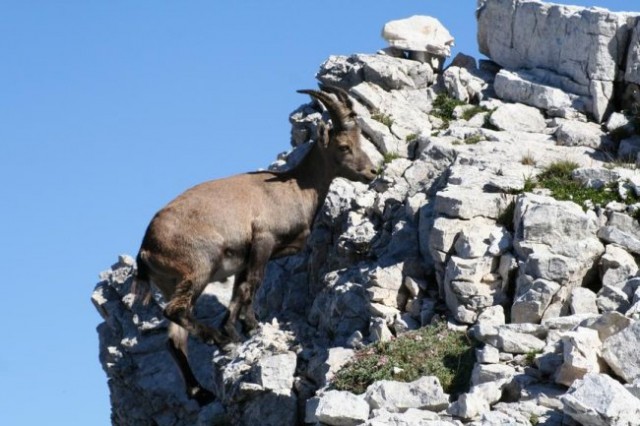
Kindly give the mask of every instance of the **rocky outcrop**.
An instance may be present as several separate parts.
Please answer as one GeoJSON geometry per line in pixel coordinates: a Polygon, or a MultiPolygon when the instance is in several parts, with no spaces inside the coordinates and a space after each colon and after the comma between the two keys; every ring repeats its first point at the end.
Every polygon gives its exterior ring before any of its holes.
{"type": "MultiPolygon", "coordinates": [[[[521,78],[523,64],[502,72],[460,55],[447,70],[384,52],[370,55],[333,56],[322,64],[317,76],[322,83],[338,85],[351,93],[364,136],[364,147],[381,167],[378,178],[370,185],[336,179],[302,253],[269,263],[254,305],[261,325],[239,346],[220,348],[189,339],[189,361],[199,381],[217,397],[203,408],[189,398],[165,347],[167,325],[158,293],[147,306],[134,301],[131,288],[135,262],[126,255],[102,275],[91,299],[105,321],[98,327],[101,360],[111,393],[113,425],[290,425],[301,424],[354,425],[420,424],[431,425],[550,424],[634,424],[640,402],[640,360],[635,349],[640,341],[640,281],[636,259],[640,252],[639,202],[640,182],[629,164],[599,150],[620,139],[611,134],[631,122],[619,113],[603,127],[566,108],[560,115],[551,103],[522,105],[501,100],[500,73],[521,78]],[[373,382],[361,396],[331,388],[333,376],[367,343],[391,340],[405,332],[444,321],[452,328],[465,330],[478,346],[469,390],[459,395],[446,394],[437,378],[427,375],[407,384],[389,380],[373,382]],[[534,184],[537,176],[559,161],[576,163],[570,179],[595,191],[591,200],[559,200],[553,191],[534,184]],[[449,115],[443,112],[442,97],[474,103],[452,107],[449,115]],[[601,202],[597,190],[617,195],[616,201],[601,202]]],[[[504,16],[507,0],[487,0],[480,12],[480,38],[495,60],[535,63],[542,35],[534,31],[527,49],[518,35],[511,49],[485,27],[492,14],[507,19],[544,10],[578,41],[587,27],[591,43],[601,43],[604,36],[593,29],[606,20],[612,38],[627,25],[609,13],[520,1],[504,16]]],[[[311,102],[291,113],[293,150],[274,161],[272,168],[288,168],[303,156],[320,120],[328,118],[320,106],[311,102]]],[[[219,327],[230,298],[230,283],[211,283],[195,309],[201,321],[219,327]]],[[[598,64],[622,65],[594,45],[582,78],[601,86],[609,74],[597,72],[598,64]]],[[[558,83],[551,94],[577,111],[574,96],[558,83]]],[[[548,64],[567,67],[561,60],[548,64]]],[[[568,55],[562,48],[553,54],[568,55]]]]}
{"type": "Polygon", "coordinates": [[[576,111],[587,113],[600,122],[614,110],[616,85],[622,83],[619,78],[624,75],[624,83],[638,84],[637,60],[638,50],[634,42],[638,36],[636,27],[640,13],[614,13],[603,9],[558,5],[526,0],[478,0],[478,34],[479,50],[504,68],[496,77],[496,94],[506,101],[523,103],[544,109],[551,114],[568,118],[576,111]]]}

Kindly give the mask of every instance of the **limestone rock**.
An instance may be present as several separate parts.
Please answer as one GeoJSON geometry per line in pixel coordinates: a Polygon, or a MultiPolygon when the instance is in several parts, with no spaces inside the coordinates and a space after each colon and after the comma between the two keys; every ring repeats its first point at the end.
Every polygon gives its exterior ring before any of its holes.
{"type": "Polygon", "coordinates": [[[597,330],[580,327],[574,331],[566,333],[562,338],[563,350],[563,363],[555,374],[555,382],[567,386],[571,386],[574,381],[583,377],[589,373],[599,373],[601,369],[598,359],[598,349],[601,344],[597,330]]]}
{"type": "Polygon", "coordinates": [[[527,194],[517,199],[514,217],[516,227],[514,246],[519,257],[522,261],[516,296],[512,310],[520,321],[534,321],[539,317],[558,316],[568,308],[567,301],[572,289],[595,280],[592,272],[594,263],[604,251],[604,247],[596,236],[597,224],[594,218],[584,213],[580,207],[574,203],[557,201],[549,197],[527,194]],[[533,284],[539,278],[547,281],[537,281],[537,288],[533,284]],[[560,289],[556,288],[551,282],[560,284],[560,289]]]}
{"type": "Polygon", "coordinates": [[[368,419],[369,415],[369,406],[364,399],[349,392],[332,390],[325,393],[320,397],[315,413],[317,420],[327,425],[340,426],[354,426],[360,424],[368,419]]]}
{"type": "Polygon", "coordinates": [[[452,98],[465,102],[478,102],[483,100],[485,96],[483,92],[488,89],[490,76],[482,75],[476,70],[469,70],[465,68],[457,66],[450,66],[443,72],[443,79],[445,87],[452,98]]]}
{"type": "Polygon", "coordinates": [[[425,52],[442,57],[447,57],[451,54],[450,50],[454,43],[454,39],[446,28],[436,19],[432,17],[416,15],[409,18],[399,20],[391,21],[385,24],[382,32],[382,36],[393,47],[403,50],[412,51],[425,52]]]}
{"type": "Polygon", "coordinates": [[[490,382],[499,382],[503,384],[510,382],[516,373],[514,368],[508,365],[500,364],[483,364],[477,363],[474,367],[471,378],[472,385],[474,386],[490,382]]]}
{"type": "Polygon", "coordinates": [[[520,323],[537,323],[541,320],[556,294],[560,289],[560,285],[556,282],[543,279],[538,279],[534,280],[530,277],[526,275],[521,275],[517,280],[515,297],[511,313],[511,318],[513,322],[520,323]]]}
{"type": "Polygon", "coordinates": [[[410,383],[406,383],[384,380],[376,382],[368,387],[365,395],[365,399],[369,404],[372,409],[384,409],[389,412],[401,412],[411,408],[423,409],[437,412],[448,406],[448,395],[444,393],[438,379],[433,376],[425,376],[410,383]]]}
{"type": "Polygon", "coordinates": [[[614,372],[628,383],[633,382],[636,378],[640,377],[640,355],[637,350],[640,344],[640,322],[635,322],[618,333],[609,337],[604,341],[602,351],[602,356],[614,372]]]}
{"type": "Polygon", "coordinates": [[[598,232],[597,236],[609,243],[614,243],[635,254],[640,256],[640,239],[632,233],[620,229],[614,226],[603,226],[598,232]]]}
{"type": "Polygon", "coordinates": [[[540,133],[546,128],[546,123],[543,116],[537,108],[532,107],[520,104],[504,104],[499,107],[491,114],[490,121],[493,125],[502,130],[509,131],[516,131],[540,133]]]}
{"type": "Polygon", "coordinates": [[[257,366],[258,373],[257,383],[266,389],[272,390],[276,393],[281,393],[288,394],[292,388],[294,380],[294,375],[296,367],[297,355],[293,352],[285,353],[263,358],[258,361],[257,366]]]}
{"type": "Polygon", "coordinates": [[[546,83],[549,79],[549,74],[542,69],[532,70],[524,70],[510,71],[502,68],[495,77],[494,85],[494,89],[498,97],[508,102],[520,103],[548,111],[548,112],[557,116],[570,116],[575,110],[574,105],[579,106],[580,95],[568,93],[557,87],[552,86],[546,83]]]}
{"type": "Polygon", "coordinates": [[[629,32],[628,23],[629,15],[594,8],[590,9],[529,1],[505,0],[481,1],[478,11],[478,33],[479,51],[502,66],[511,70],[540,68],[553,72],[557,77],[547,85],[578,95],[588,96],[590,102],[582,102],[581,109],[592,114],[599,122],[610,112],[613,95],[613,85],[620,71],[620,64],[624,63],[629,32]],[[550,39],[558,42],[549,43],[550,39]],[[563,80],[560,76],[569,77],[563,80]]]}
{"type": "Polygon", "coordinates": [[[431,411],[415,409],[409,409],[402,413],[390,413],[384,410],[377,410],[377,414],[366,422],[365,426],[441,426],[454,426],[454,423],[440,420],[439,416],[431,411]]]}
{"type": "Polygon", "coordinates": [[[545,342],[535,335],[535,333],[525,332],[517,328],[518,324],[501,325],[497,325],[478,323],[471,328],[471,332],[477,340],[496,347],[502,352],[507,352],[513,354],[525,354],[534,351],[541,351],[545,346],[545,342]]]}
{"type": "Polygon", "coordinates": [[[575,381],[567,393],[561,399],[564,405],[564,412],[574,420],[588,426],[627,426],[636,424],[640,415],[640,401],[636,398],[618,382],[606,374],[587,374],[584,379],[575,381]]]}
{"type": "Polygon", "coordinates": [[[598,314],[598,308],[596,304],[596,294],[584,287],[573,288],[571,292],[569,303],[570,310],[572,314],[598,314]]]}
{"type": "Polygon", "coordinates": [[[633,27],[630,39],[628,43],[629,49],[626,62],[626,68],[624,77],[625,81],[629,83],[640,84],[640,22],[636,21],[633,27]]]}
{"type": "Polygon", "coordinates": [[[562,122],[554,133],[559,145],[568,146],[584,146],[594,148],[600,148],[606,144],[605,133],[601,130],[600,126],[594,123],[585,123],[567,120],[562,122]]]}
{"type": "Polygon", "coordinates": [[[634,163],[638,154],[640,151],[640,136],[634,136],[629,138],[623,139],[620,143],[618,149],[618,158],[624,161],[630,162],[634,163]]]}

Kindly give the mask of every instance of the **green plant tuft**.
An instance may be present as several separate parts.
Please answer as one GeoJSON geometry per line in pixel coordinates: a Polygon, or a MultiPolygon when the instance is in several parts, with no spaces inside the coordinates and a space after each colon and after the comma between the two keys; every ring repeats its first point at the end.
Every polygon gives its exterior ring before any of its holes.
{"type": "Polygon", "coordinates": [[[457,395],[468,390],[471,373],[475,360],[474,346],[465,333],[447,329],[446,322],[437,325],[425,327],[419,330],[407,333],[392,341],[373,344],[357,352],[354,359],[339,371],[334,377],[332,384],[337,390],[346,390],[358,394],[364,393],[368,386],[378,380],[392,380],[410,382],[427,375],[434,375],[439,379],[445,392],[457,395]]]}
{"type": "Polygon", "coordinates": [[[597,189],[584,186],[579,182],[572,179],[572,171],[579,167],[577,163],[569,161],[559,161],[551,164],[538,176],[536,181],[532,181],[529,185],[525,181],[525,187],[524,192],[528,192],[535,187],[541,187],[550,190],[553,198],[560,200],[567,200],[572,201],[580,205],[585,209],[587,208],[587,200],[596,205],[604,206],[613,201],[628,203],[636,203],[639,199],[631,192],[629,192],[627,199],[622,199],[618,191],[618,185],[616,181],[597,189]],[[533,186],[527,190],[526,186],[533,186]]]}
{"type": "Polygon", "coordinates": [[[392,117],[388,114],[385,114],[381,112],[376,110],[371,114],[371,118],[383,124],[387,127],[389,128],[393,125],[394,121],[392,117]]]}
{"type": "Polygon", "coordinates": [[[535,166],[537,162],[536,161],[532,154],[529,152],[521,158],[521,164],[535,166]]]}
{"type": "Polygon", "coordinates": [[[433,115],[440,118],[445,122],[445,126],[448,127],[448,122],[454,119],[453,115],[455,107],[462,105],[465,105],[465,103],[459,100],[452,98],[448,94],[444,93],[439,93],[433,103],[433,109],[431,113],[433,115]]]}
{"type": "Polygon", "coordinates": [[[384,164],[388,164],[392,162],[392,161],[402,157],[396,152],[388,152],[384,154],[383,155],[383,162],[384,164]]]}
{"type": "Polygon", "coordinates": [[[476,115],[480,113],[490,112],[487,108],[481,106],[475,105],[463,111],[462,119],[467,120],[467,121],[474,117],[476,115]]]}
{"type": "Polygon", "coordinates": [[[533,415],[532,413],[529,419],[529,420],[532,426],[536,426],[539,425],[540,421],[539,417],[538,415],[534,413],[533,415]]]}
{"type": "Polygon", "coordinates": [[[464,143],[468,145],[474,144],[478,144],[477,143],[485,140],[484,136],[480,134],[477,134],[466,137],[464,140],[464,143]]]}
{"type": "Polygon", "coordinates": [[[486,129],[496,131],[501,131],[498,127],[491,123],[490,119],[492,114],[495,110],[491,110],[485,117],[482,127],[486,129]]]}
{"type": "Polygon", "coordinates": [[[514,228],[513,221],[514,223],[515,208],[516,204],[514,200],[508,204],[506,208],[501,212],[497,218],[496,223],[505,227],[509,231],[513,232],[514,228]]]}
{"type": "Polygon", "coordinates": [[[527,366],[533,366],[535,361],[535,356],[543,352],[540,350],[532,350],[528,352],[527,352],[525,356],[525,362],[527,366]]]}
{"type": "Polygon", "coordinates": [[[408,142],[412,142],[417,139],[418,139],[419,135],[415,133],[410,133],[412,134],[407,135],[405,139],[407,143],[408,142]]]}
{"type": "Polygon", "coordinates": [[[571,176],[573,171],[579,167],[577,163],[570,161],[564,160],[562,161],[557,161],[549,165],[537,178],[541,181],[551,179],[558,179],[571,180],[571,176]]]}

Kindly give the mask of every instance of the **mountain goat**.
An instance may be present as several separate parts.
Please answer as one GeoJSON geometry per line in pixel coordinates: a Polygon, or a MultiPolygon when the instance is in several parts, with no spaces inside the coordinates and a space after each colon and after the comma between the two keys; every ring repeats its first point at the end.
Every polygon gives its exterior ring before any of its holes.
{"type": "Polygon", "coordinates": [[[243,313],[245,329],[252,330],[257,324],[252,302],[269,260],[297,253],[303,248],[317,212],[322,205],[334,178],[339,177],[367,183],[376,177],[376,169],[360,145],[361,134],[350,98],[344,90],[322,86],[320,90],[300,90],[325,105],[331,119],[332,125],[319,124],[316,141],[299,164],[290,170],[282,172],[265,171],[248,173],[206,182],[189,189],[160,210],[152,219],[146,231],[137,258],[138,269],[136,283],[140,282],[147,291],[151,282],[160,290],[167,302],[163,315],[171,321],[169,329],[169,349],[180,370],[190,396],[202,404],[211,400],[214,396],[199,385],[187,363],[187,340],[189,332],[205,341],[221,345],[241,339],[235,324],[243,313]],[[221,331],[201,324],[194,319],[193,309],[196,301],[209,282],[223,280],[231,275],[235,276],[228,317],[221,331]]]}

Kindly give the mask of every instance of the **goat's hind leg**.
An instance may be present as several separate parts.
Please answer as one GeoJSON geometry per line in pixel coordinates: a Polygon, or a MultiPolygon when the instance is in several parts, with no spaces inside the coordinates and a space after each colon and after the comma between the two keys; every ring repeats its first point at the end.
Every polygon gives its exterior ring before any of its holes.
{"type": "Polygon", "coordinates": [[[167,342],[167,348],[175,363],[179,370],[186,387],[188,397],[197,401],[200,406],[206,405],[216,400],[215,395],[203,387],[196,378],[188,362],[188,352],[187,348],[188,342],[188,333],[186,329],[172,322],[169,324],[169,338],[167,342]]]}
{"type": "Polygon", "coordinates": [[[257,288],[260,284],[263,278],[266,265],[273,251],[275,244],[274,238],[270,233],[264,232],[258,232],[254,230],[251,249],[249,256],[249,260],[246,271],[236,277],[233,290],[232,298],[229,308],[229,316],[225,324],[224,328],[230,335],[237,334],[235,326],[237,322],[240,312],[243,311],[245,317],[244,322],[247,329],[251,330],[257,326],[257,322],[253,307],[253,299],[257,288]]]}
{"type": "Polygon", "coordinates": [[[229,338],[223,333],[215,328],[204,325],[197,322],[193,313],[196,301],[201,294],[208,283],[208,276],[200,279],[185,279],[177,285],[175,291],[165,309],[164,314],[169,320],[181,326],[189,333],[208,343],[214,343],[219,346],[223,346],[229,343],[229,338]]]}

